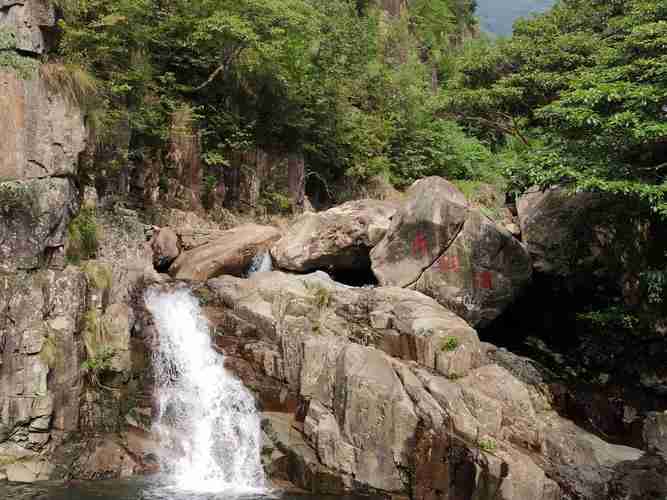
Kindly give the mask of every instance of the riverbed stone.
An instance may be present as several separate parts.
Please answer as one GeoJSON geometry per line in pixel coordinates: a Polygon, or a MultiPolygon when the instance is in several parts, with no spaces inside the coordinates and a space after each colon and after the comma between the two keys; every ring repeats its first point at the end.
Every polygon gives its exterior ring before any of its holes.
{"type": "Polygon", "coordinates": [[[256,254],[266,249],[276,240],[280,237],[280,232],[275,227],[252,224],[247,224],[225,231],[215,240],[191,250],[181,253],[171,266],[169,270],[171,276],[177,279],[193,281],[204,281],[208,279],[226,274],[241,276],[246,272],[256,254]]]}
{"type": "Polygon", "coordinates": [[[299,272],[306,272],[320,269],[340,271],[364,271],[370,267],[369,250],[381,240],[389,227],[391,219],[396,212],[397,207],[396,203],[376,200],[359,200],[346,203],[322,212],[311,212],[303,214],[294,222],[280,240],[272,246],[271,253],[278,268],[299,272]]]}

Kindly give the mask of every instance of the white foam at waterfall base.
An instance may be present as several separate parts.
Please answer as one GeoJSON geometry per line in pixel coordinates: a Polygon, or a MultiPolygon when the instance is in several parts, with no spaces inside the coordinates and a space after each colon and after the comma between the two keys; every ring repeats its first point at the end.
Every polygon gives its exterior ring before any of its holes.
{"type": "Polygon", "coordinates": [[[146,293],[146,306],[154,317],[159,335],[158,345],[152,356],[159,410],[153,426],[163,444],[159,459],[163,470],[173,480],[177,488],[190,491],[205,492],[232,490],[241,493],[258,493],[264,491],[265,480],[260,457],[261,436],[260,421],[253,397],[238,379],[226,371],[223,365],[223,356],[212,349],[208,326],[196,299],[189,290],[182,289],[169,292],[150,290],[146,293]]]}

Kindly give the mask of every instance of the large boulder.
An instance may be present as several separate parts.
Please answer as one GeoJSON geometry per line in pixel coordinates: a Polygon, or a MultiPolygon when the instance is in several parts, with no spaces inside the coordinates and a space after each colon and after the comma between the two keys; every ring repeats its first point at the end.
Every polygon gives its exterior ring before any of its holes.
{"type": "Polygon", "coordinates": [[[287,393],[295,395],[299,405],[264,415],[266,462],[270,472],[314,493],[360,492],[398,495],[410,493],[424,500],[450,497],[517,500],[531,499],[558,500],[565,498],[608,500],[618,491],[638,492],[642,483],[660,491],[661,464],[644,460],[641,450],[610,444],[563,419],[551,407],[548,399],[539,393],[539,379],[525,383],[497,364],[484,364],[476,334],[466,323],[433,300],[414,290],[393,287],[357,288],[337,284],[321,271],[306,276],[272,272],[255,274],[248,280],[223,275],[195,288],[219,336],[216,345],[229,356],[242,358],[240,376],[257,387],[262,376],[283,385],[287,393]]]}
{"type": "Polygon", "coordinates": [[[247,224],[222,232],[216,240],[182,253],[170,267],[170,273],[174,278],[195,281],[202,281],[225,274],[240,276],[244,274],[257,254],[266,249],[280,237],[280,233],[275,227],[247,224]]]}
{"type": "Polygon", "coordinates": [[[468,216],[469,209],[466,197],[453,185],[440,177],[430,177],[414,183],[407,192],[407,199],[392,220],[391,225],[385,236],[371,251],[372,269],[381,285],[406,287],[414,284],[425,270],[429,268],[452,243],[461,230],[468,216]]]}
{"type": "MultiPolygon", "coordinates": [[[[294,389],[303,388],[304,381],[298,374],[308,373],[308,366],[302,371],[300,353],[305,349],[313,349],[307,360],[315,369],[319,359],[336,346],[328,345],[322,352],[315,343],[301,345],[304,338],[318,335],[375,346],[390,355],[401,359],[412,360],[448,376],[463,376],[481,364],[480,342],[475,331],[462,320],[430,298],[415,291],[391,287],[379,287],[374,289],[356,288],[338,284],[321,272],[300,276],[272,272],[255,274],[248,280],[227,276],[208,281],[208,286],[230,310],[226,314],[225,324],[240,335],[275,339],[282,336],[284,345],[293,346],[285,356],[285,364],[275,367],[277,377],[285,377],[294,389]]],[[[313,380],[320,378],[313,374],[313,380]]]]}
{"type": "Polygon", "coordinates": [[[599,246],[603,240],[596,241],[598,236],[604,238],[603,234],[597,235],[594,226],[597,212],[602,208],[604,199],[600,194],[590,193],[571,193],[563,188],[553,188],[544,190],[534,187],[517,199],[517,210],[523,239],[533,259],[535,269],[541,272],[566,276],[572,274],[581,260],[593,257],[600,252],[599,246]]]}
{"type": "MultiPolygon", "coordinates": [[[[77,168],[79,154],[84,150],[87,137],[81,110],[49,87],[44,78],[36,74],[28,79],[21,78],[16,71],[0,71],[0,114],[3,118],[0,124],[0,181],[8,181],[59,176],[74,175],[77,168]]],[[[41,3],[32,0],[28,5],[41,3]]]]}
{"type": "Polygon", "coordinates": [[[0,182],[0,270],[7,272],[35,269],[47,263],[51,253],[55,250],[64,246],[67,235],[68,224],[78,210],[78,192],[73,182],[66,178],[47,178],[22,181],[0,182]]]}
{"type": "Polygon", "coordinates": [[[495,223],[476,209],[470,208],[464,195],[452,184],[441,178],[435,177],[418,181],[407,191],[407,200],[394,218],[386,236],[371,252],[372,268],[381,285],[412,287],[432,297],[474,325],[484,326],[497,317],[522,291],[531,279],[531,263],[528,253],[509,231],[495,223]]]}
{"type": "Polygon", "coordinates": [[[201,217],[195,212],[176,209],[170,209],[160,212],[159,225],[171,228],[177,235],[183,250],[189,250],[196,248],[221,237],[224,229],[238,225],[235,220],[231,220],[225,227],[222,227],[208,218],[201,217]]]}
{"type": "Polygon", "coordinates": [[[530,281],[532,273],[530,258],[522,244],[510,233],[477,210],[471,210],[462,230],[453,242],[433,264],[423,272],[415,285],[416,289],[432,297],[474,325],[484,326],[500,315],[508,305],[512,303],[530,281]]]}
{"type": "Polygon", "coordinates": [[[370,267],[369,251],[384,235],[396,210],[396,203],[373,200],[360,200],[346,203],[323,212],[315,213],[307,213],[298,218],[283,236],[270,250],[278,268],[300,272],[305,272],[321,269],[331,269],[339,271],[356,270],[366,270],[370,267]]]}
{"type": "Polygon", "coordinates": [[[50,0],[0,0],[0,32],[4,31],[13,35],[13,42],[11,48],[36,55],[44,54],[50,47],[53,40],[53,32],[56,22],[56,15],[54,5],[50,0]]]}

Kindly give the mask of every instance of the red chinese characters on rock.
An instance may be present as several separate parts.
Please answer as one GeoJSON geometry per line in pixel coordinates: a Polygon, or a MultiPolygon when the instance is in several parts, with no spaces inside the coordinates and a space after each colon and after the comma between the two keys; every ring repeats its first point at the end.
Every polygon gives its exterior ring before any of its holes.
{"type": "Polygon", "coordinates": [[[428,254],[428,243],[426,237],[422,231],[418,231],[415,236],[412,246],[412,253],[415,258],[420,258],[428,254]]]}
{"type": "Polygon", "coordinates": [[[493,288],[493,279],[492,275],[490,271],[483,271],[474,275],[474,279],[475,287],[481,289],[486,289],[488,290],[493,288]]]}
{"type": "Polygon", "coordinates": [[[447,272],[458,272],[460,269],[460,264],[459,257],[455,255],[451,256],[443,256],[439,259],[438,264],[439,270],[444,273],[447,272]]]}

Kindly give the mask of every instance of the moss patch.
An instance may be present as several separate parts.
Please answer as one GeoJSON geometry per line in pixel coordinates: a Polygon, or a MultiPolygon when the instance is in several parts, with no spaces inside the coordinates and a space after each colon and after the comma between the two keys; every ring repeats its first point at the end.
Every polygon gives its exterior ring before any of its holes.
{"type": "Polygon", "coordinates": [[[66,256],[69,263],[77,264],[84,260],[94,259],[98,251],[100,236],[100,230],[97,223],[95,211],[90,209],[83,209],[71,222],[68,229],[69,237],[66,256]]]}
{"type": "Polygon", "coordinates": [[[112,271],[108,265],[90,261],[85,263],[82,268],[88,279],[89,284],[99,290],[107,290],[111,288],[113,281],[112,271]]]}
{"type": "Polygon", "coordinates": [[[21,79],[29,79],[35,75],[39,65],[38,61],[32,58],[21,55],[15,51],[16,47],[16,35],[14,31],[6,28],[0,29],[0,69],[8,68],[14,70],[21,79]]]}
{"type": "Polygon", "coordinates": [[[50,334],[49,336],[45,337],[41,350],[39,354],[41,360],[50,368],[54,368],[56,363],[57,349],[56,338],[50,334]]]}

